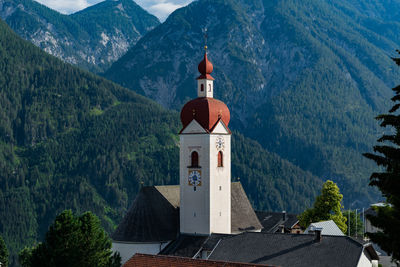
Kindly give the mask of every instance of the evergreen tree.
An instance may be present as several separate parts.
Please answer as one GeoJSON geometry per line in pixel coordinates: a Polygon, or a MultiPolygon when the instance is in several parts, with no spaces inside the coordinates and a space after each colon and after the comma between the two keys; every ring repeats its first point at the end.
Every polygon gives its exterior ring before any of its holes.
{"type": "MultiPolygon", "coordinates": [[[[400,105],[400,85],[392,89],[396,95],[391,99],[394,103],[388,114],[383,114],[375,118],[381,122],[381,127],[391,127],[389,134],[385,134],[377,141],[384,144],[374,146],[374,152],[378,154],[369,153],[365,153],[364,156],[375,161],[377,165],[383,167],[385,170],[381,172],[374,172],[370,177],[370,186],[374,186],[378,187],[382,194],[386,199],[388,205],[381,207],[374,207],[377,212],[377,216],[367,216],[372,225],[382,230],[376,233],[368,233],[369,237],[396,260],[400,260],[400,233],[397,226],[400,225],[400,136],[400,116],[398,112],[400,105]]],[[[396,64],[400,66],[400,58],[393,58],[396,64]]],[[[399,50],[396,51],[400,54],[399,50]]]]}
{"type": "Polygon", "coordinates": [[[1,267],[7,267],[8,265],[8,259],[9,255],[8,250],[4,241],[2,237],[0,235],[0,259],[1,267]]]}
{"type": "Polygon", "coordinates": [[[314,204],[314,207],[306,210],[301,214],[299,216],[299,221],[301,226],[305,228],[309,226],[311,223],[316,222],[331,220],[333,220],[340,229],[346,234],[347,229],[346,220],[341,211],[342,206],[341,202],[344,196],[340,192],[338,187],[333,181],[327,180],[323,185],[321,193],[317,198],[314,204]]]}
{"type": "Polygon", "coordinates": [[[20,262],[24,267],[69,266],[104,267],[113,267],[120,266],[120,255],[112,255],[111,246],[111,242],[100,225],[100,221],[96,216],[89,212],[85,213],[80,216],[74,216],[71,210],[66,210],[56,217],[55,221],[47,233],[44,242],[31,249],[24,249],[20,254],[20,262]]]}

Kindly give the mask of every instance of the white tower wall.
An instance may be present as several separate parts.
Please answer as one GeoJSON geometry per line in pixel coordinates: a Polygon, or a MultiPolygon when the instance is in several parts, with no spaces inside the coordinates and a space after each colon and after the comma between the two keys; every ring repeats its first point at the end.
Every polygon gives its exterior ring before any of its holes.
{"type": "Polygon", "coordinates": [[[231,157],[231,135],[227,134],[228,135],[211,134],[210,137],[210,206],[210,228],[212,233],[220,233],[231,234],[231,157]],[[218,137],[224,139],[224,149],[222,150],[223,156],[223,167],[218,167],[218,153],[219,151],[216,146],[216,141],[218,137]]]}
{"type": "Polygon", "coordinates": [[[198,97],[208,97],[212,98],[213,96],[213,80],[205,79],[199,79],[198,82],[198,97]]]}
{"type": "Polygon", "coordinates": [[[210,220],[209,209],[210,205],[209,190],[209,180],[204,177],[210,177],[209,168],[209,158],[205,155],[209,155],[209,144],[210,140],[207,134],[190,134],[186,135],[180,134],[180,196],[181,200],[180,205],[180,233],[199,234],[203,234],[205,235],[210,233],[210,220]],[[190,186],[188,180],[189,170],[193,169],[187,167],[191,165],[191,155],[194,150],[199,154],[199,164],[201,168],[192,168],[201,171],[201,186],[197,186],[195,192],[193,186],[190,186]]]}
{"type": "Polygon", "coordinates": [[[230,155],[231,149],[231,138],[230,134],[223,135],[219,134],[205,134],[180,134],[180,195],[181,199],[180,206],[180,233],[207,235],[213,233],[231,233],[231,163],[230,155]],[[196,187],[196,192],[193,185],[189,185],[188,176],[191,169],[201,171],[201,185],[196,187]],[[218,167],[218,151],[216,145],[217,137],[224,138],[223,161],[223,167],[218,167]],[[199,164],[200,168],[188,168],[191,164],[191,154],[195,150],[199,156],[199,164]]]}

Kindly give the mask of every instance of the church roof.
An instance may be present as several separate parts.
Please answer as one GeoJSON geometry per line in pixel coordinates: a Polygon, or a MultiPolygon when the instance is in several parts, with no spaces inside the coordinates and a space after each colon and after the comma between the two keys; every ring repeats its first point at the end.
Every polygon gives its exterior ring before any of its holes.
{"type": "Polygon", "coordinates": [[[184,129],[194,119],[206,130],[209,132],[212,132],[212,130],[217,124],[221,120],[223,121],[226,127],[228,127],[230,120],[230,112],[226,104],[219,100],[213,98],[207,97],[200,97],[190,101],[183,106],[180,116],[183,128],[184,129]]]}
{"type": "Polygon", "coordinates": [[[153,242],[166,241],[175,239],[179,230],[179,186],[148,186],[141,189],[129,210],[121,222],[112,236],[112,239],[116,241],[129,242],[153,242]]]}
{"type": "MultiPolygon", "coordinates": [[[[141,189],[128,212],[112,236],[113,241],[128,242],[156,242],[173,240],[179,235],[179,216],[180,194],[179,186],[148,186],[141,189]]],[[[262,227],[252,207],[240,182],[235,182],[231,184],[231,229],[232,233],[239,233],[248,230],[260,230],[262,227]]]]}
{"type": "Polygon", "coordinates": [[[259,221],[243,188],[240,182],[233,182],[231,188],[231,233],[239,233],[244,231],[248,231],[259,230],[263,228],[259,221]]]}
{"type": "Polygon", "coordinates": [[[213,70],[213,66],[211,62],[209,61],[207,57],[207,53],[205,53],[203,59],[198,66],[198,71],[202,74],[196,79],[205,79],[214,80],[214,78],[209,74],[211,74],[213,70]]]}

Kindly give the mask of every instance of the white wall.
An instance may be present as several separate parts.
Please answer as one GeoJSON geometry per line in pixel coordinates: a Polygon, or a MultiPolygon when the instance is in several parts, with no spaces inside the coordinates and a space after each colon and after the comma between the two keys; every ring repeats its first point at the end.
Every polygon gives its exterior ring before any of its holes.
{"type": "Polygon", "coordinates": [[[207,235],[213,233],[230,233],[231,228],[231,134],[180,134],[180,195],[181,199],[180,204],[180,233],[207,235]],[[196,187],[196,191],[188,183],[188,174],[191,163],[191,154],[194,150],[198,153],[202,184],[196,187]],[[225,142],[223,154],[224,167],[218,167],[218,151],[216,145],[216,140],[218,136],[223,137],[225,142]]]}
{"type": "Polygon", "coordinates": [[[201,79],[199,79],[198,82],[198,97],[213,97],[213,80],[201,79]],[[203,85],[204,90],[202,92],[201,89],[201,85],[203,85]]]}
{"type": "Polygon", "coordinates": [[[218,134],[211,134],[210,137],[210,179],[210,232],[213,233],[218,233],[231,234],[231,136],[228,134],[224,135],[218,134]],[[223,138],[225,144],[223,150],[223,167],[218,167],[218,153],[219,151],[216,146],[216,141],[218,137],[223,138]]]}
{"type": "Polygon", "coordinates": [[[372,267],[372,263],[369,258],[365,255],[365,251],[363,251],[363,252],[358,263],[357,267],[372,267]]]}
{"type": "Polygon", "coordinates": [[[206,235],[210,233],[209,200],[209,180],[205,177],[209,177],[209,161],[208,157],[209,153],[209,144],[210,140],[208,134],[181,134],[180,137],[180,216],[180,233],[186,233],[206,235]],[[201,171],[201,186],[197,186],[195,192],[193,186],[188,185],[188,177],[189,167],[191,164],[191,154],[195,150],[199,156],[199,164],[201,168],[197,168],[201,171]]]}
{"type": "Polygon", "coordinates": [[[170,241],[162,243],[135,243],[121,242],[113,241],[112,244],[112,251],[115,252],[119,252],[121,256],[121,263],[123,264],[131,258],[134,254],[139,253],[155,255],[159,253],[163,248],[165,248],[170,241]]]}

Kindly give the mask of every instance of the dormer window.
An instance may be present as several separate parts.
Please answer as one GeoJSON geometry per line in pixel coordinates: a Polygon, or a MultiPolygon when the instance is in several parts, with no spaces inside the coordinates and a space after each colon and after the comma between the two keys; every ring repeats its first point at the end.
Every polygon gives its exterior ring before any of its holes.
{"type": "Polygon", "coordinates": [[[191,167],[199,167],[199,157],[197,152],[195,151],[194,150],[191,154],[191,167]]]}

